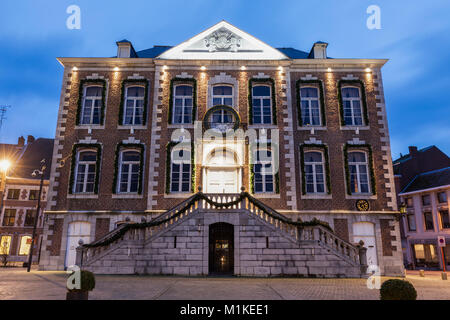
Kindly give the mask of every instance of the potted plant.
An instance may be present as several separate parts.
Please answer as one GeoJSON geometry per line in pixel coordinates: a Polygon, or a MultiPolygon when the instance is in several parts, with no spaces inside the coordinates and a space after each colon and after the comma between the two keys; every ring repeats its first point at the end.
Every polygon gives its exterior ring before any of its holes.
{"type": "Polygon", "coordinates": [[[404,280],[396,279],[391,279],[386,281],[381,285],[380,292],[380,300],[416,300],[417,296],[417,293],[413,285],[409,282],[404,280]]]}
{"type": "Polygon", "coordinates": [[[75,271],[70,275],[73,276],[75,272],[79,272],[80,280],[80,282],[79,289],[76,288],[72,289],[68,289],[66,297],[66,300],[88,300],[88,295],[90,290],[91,292],[95,287],[95,277],[93,273],[89,271],[85,270],[80,270],[82,271],[75,271]]]}

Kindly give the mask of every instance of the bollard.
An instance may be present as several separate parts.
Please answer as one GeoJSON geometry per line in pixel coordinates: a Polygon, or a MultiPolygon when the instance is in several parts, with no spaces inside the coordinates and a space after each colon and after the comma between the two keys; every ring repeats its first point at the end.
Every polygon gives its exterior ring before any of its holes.
{"type": "Polygon", "coordinates": [[[442,272],[441,275],[442,280],[447,280],[447,273],[446,272],[442,272]]]}
{"type": "Polygon", "coordinates": [[[425,277],[424,270],[420,270],[419,273],[420,277],[425,277]]]}

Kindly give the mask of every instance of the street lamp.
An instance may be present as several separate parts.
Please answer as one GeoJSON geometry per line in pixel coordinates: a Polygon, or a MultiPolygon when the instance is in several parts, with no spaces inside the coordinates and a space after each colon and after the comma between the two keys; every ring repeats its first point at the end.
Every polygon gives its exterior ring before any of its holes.
{"type": "Polygon", "coordinates": [[[40,184],[38,196],[38,200],[36,212],[34,219],[34,222],[32,235],[31,244],[29,252],[27,268],[27,272],[30,272],[34,247],[36,233],[37,225],[41,204],[41,198],[44,176],[46,168],[46,163],[45,159],[41,159],[41,168],[33,171],[32,176],[34,177],[38,175],[40,175],[40,184]]]}

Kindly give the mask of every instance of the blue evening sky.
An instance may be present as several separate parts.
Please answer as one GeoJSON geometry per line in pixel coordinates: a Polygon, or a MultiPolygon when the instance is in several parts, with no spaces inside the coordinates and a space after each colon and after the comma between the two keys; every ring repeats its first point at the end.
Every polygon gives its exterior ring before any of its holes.
{"type": "Polygon", "coordinates": [[[450,89],[450,0],[406,1],[378,0],[265,1],[229,0],[152,1],[148,0],[106,1],[71,0],[11,1],[2,0],[0,4],[0,105],[11,105],[0,133],[0,142],[15,143],[18,136],[54,137],[60,93],[63,67],[56,61],[56,57],[110,57],[116,54],[116,41],[127,37],[138,51],[156,45],[176,45],[224,19],[274,47],[294,47],[307,52],[316,40],[329,42],[328,55],[337,58],[389,58],[383,72],[393,157],[407,152],[408,145],[416,145],[420,148],[434,144],[450,155],[450,101],[448,97],[450,89]],[[381,30],[368,30],[366,26],[367,8],[371,3],[381,7],[381,30]],[[81,30],[66,29],[67,8],[71,3],[81,7],[81,30]]]}

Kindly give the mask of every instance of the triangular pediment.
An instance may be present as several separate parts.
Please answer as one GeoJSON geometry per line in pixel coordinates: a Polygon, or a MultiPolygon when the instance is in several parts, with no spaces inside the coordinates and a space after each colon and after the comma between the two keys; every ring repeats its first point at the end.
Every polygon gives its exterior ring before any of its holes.
{"type": "Polygon", "coordinates": [[[256,38],[239,29],[225,21],[222,21],[190,39],[166,51],[156,58],[160,59],[181,60],[284,60],[289,58],[279,51],[256,38]]]}

